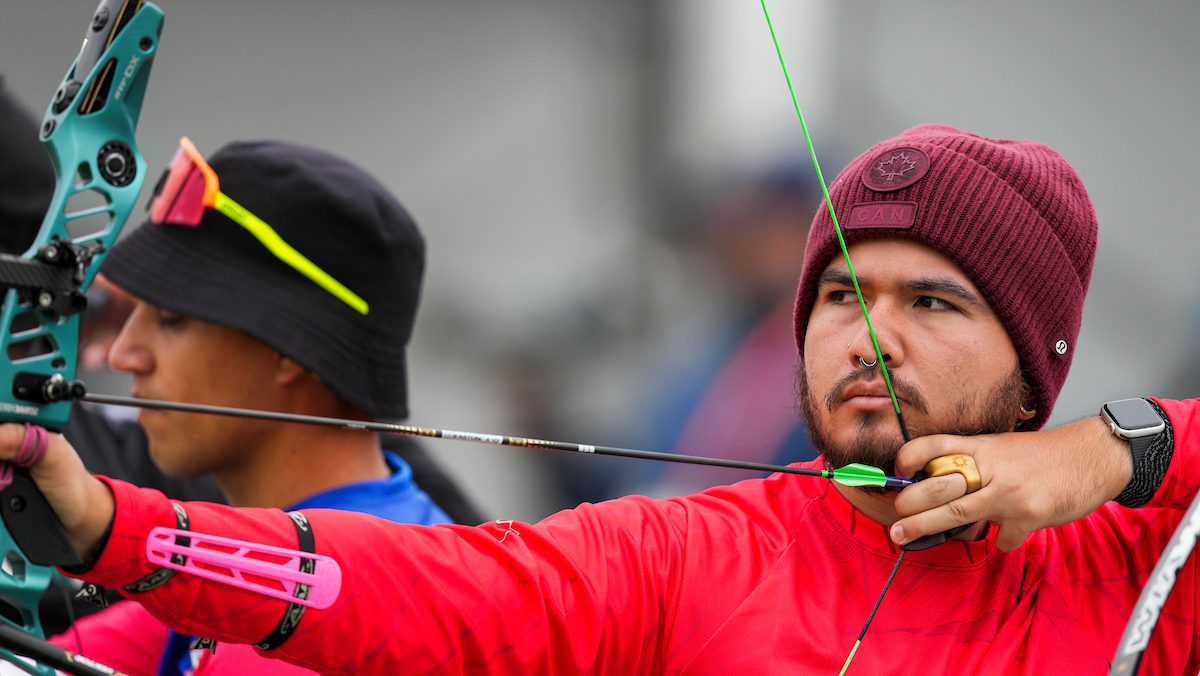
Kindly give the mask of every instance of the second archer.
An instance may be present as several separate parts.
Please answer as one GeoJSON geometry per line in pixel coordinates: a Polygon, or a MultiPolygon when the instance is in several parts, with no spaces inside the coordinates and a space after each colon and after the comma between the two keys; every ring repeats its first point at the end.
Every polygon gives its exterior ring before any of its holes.
{"type": "MultiPolygon", "coordinates": [[[[232,143],[206,160],[186,137],[154,194],[149,221],[116,245],[102,267],[106,278],[138,301],[108,353],[112,367],[132,374],[135,396],[198,403],[250,406],[277,411],[368,420],[405,418],[408,412],[405,349],[413,328],[425,260],[423,239],[410,215],[378,181],[347,161],[315,148],[274,141],[232,143]]],[[[213,476],[232,505],[251,507],[320,507],[360,511],[396,521],[429,525],[452,520],[414,481],[412,468],[396,453],[383,451],[378,433],[146,410],[140,415],[154,463],[174,477],[213,476]]],[[[192,650],[193,637],[173,633],[135,604],[123,604],[77,623],[84,654],[129,673],[294,673],[298,668],[258,656],[248,646],[226,645],[216,652],[192,650]]],[[[472,510],[452,485],[439,491],[460,512],[472,510]]],[[[58,644],[75,649],[74,632],[56,638],[58,644]]]]}

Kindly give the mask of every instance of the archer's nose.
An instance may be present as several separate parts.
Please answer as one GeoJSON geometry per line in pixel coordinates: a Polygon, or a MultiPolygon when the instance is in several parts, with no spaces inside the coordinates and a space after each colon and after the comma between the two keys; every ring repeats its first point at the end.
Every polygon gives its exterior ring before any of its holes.
{"type": "Polygon", "coordinates": [[[889,369],[895,369],[902,365],[904,360],[904,350],[902,342],[893,330],[887,327],[887,312],[880,312],[872,311],[871,316],[879,349],[878,351],[864,320],[847,347],[845,358],[854,368],[876,367],[880,352],[889,369]]]}
{"type": "Polygon", "coordinates": [[[152,354],[143,341],[145,322],[152,320],[152,312],[146,303],[138,303],[109,349],[108,356],[108,364],[112,369],[137,375],[147,373],[153,370],[154,362],[152,354]]]}

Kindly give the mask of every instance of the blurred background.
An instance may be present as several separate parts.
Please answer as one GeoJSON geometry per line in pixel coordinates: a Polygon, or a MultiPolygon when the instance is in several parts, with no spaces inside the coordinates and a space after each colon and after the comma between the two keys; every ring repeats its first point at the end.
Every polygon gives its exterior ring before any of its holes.
{"type": "MultiPolygon", "coordinates": [[[[160,0],[167,20],[138,131],[154,180],[184,133],[207,154],[232,139],[274,137],[317,145],[350,158],[383,179],[413,213],[429,241],[428,273],[410,361],[412,422],[419,425],[765,460],[796,460],[811,454],[795,415],[789,308],[817,189],[760,6],[752,0],[455,1],[160,0]]],[[[1033,138],[1057,147],[1079,170],[1100,213],[1100,249],[1075,362],[1051,423],[1090,415],[1107,399],[1150,394],[1200,395],[1200,276],[1191,193],[1200,174],[1200,135],[1197,131],[1200,3],[1093,1],[979,3],[775,0],[770,9],[827,178],[869,145],[921,122],[943,122],[990,136],[1033,138]]],[[[628,491],[667,494],[748,477],[745,473],[433,441],[426,444],[495,517],[535,519],[576,502],[628,491]]],[[[77,48],[95,3],[3,1],[0,22],[0,71],[9,89],[40,117],[77,48]]],[[[125,393],[121,379],[106,379],[103,390],[125,393]]]]}

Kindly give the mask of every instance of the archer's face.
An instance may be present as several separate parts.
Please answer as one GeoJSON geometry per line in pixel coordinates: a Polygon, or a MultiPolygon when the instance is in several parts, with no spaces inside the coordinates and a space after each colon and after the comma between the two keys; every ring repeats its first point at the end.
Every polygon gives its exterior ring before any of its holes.
{"type": "MultiPolygon", "coordinates": [[[[139,301],[108,354],[111,367],[134,375],[133,394],[137,397],[196,403],[270,409],[274,367],[280,358],[271,348],[247,335],[204,321],[172,313],[139,301]]],[[[192,477],[206,472],[229,473],[253,461],[255,444],[271,423],[213,416],[143,409],[139,417],[149,439],[151,456],[163,471],[175,477],[192,477]]]]}
{"type": "MultiPolygon", "coordinates": [[[[1023,395],[1017,355],[1004,327],[970,279],[948,258],[924,245],[904,240],[875,240],[853,244],[848,249],[907,425],[913,437],[939,432],[982,433],[1012,430],[1019,418],[1023,395]]],[[[859,461],[888,468],[903,441],[895,412],[879,368],[865,369],[857,359],[861,356],[868,364],[875,360],[875,352],[844,260],[839,254],[823,271],[805,337],[801,381],[802,406],[816,445],[833,466],[859,461]]]]}

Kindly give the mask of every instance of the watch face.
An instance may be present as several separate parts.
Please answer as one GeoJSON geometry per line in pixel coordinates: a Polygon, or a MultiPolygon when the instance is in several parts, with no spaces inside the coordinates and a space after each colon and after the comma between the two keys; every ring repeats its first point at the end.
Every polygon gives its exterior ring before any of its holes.
{"type": "Polygon", "coordinates": [[[1133,431],[1163,426],[1163,420],[1150,404],[1143,399],[1135,398],[1109,402],[1105,405],[1105,409],[1119,428],[1128,431],[1133,431]]]}

